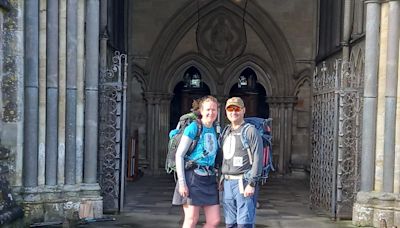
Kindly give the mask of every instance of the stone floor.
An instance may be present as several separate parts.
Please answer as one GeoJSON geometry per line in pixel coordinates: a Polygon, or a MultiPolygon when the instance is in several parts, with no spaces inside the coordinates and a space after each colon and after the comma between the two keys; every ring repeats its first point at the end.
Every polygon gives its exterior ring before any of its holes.
{"type": "MultiPolygon", "coordinates": [[[[289,175],[277,177],[271,177],[269,181],[261,188],[259,199],[260,207],[257,211],[257,218],[256,227],[261,228],[265,227],[280,228],[340,228],[353,227],[350,221],[341,221],[331,220],[327,215],[310,210],[309,205],[309,183],[308,176],[302,172],[295,172],[289,175]]],[[[165,228],[180,227],[182,215],[181,207],[171,206],[171,200],[173,191],[175,184],[172,176],[147,176],[145,175],[138,180],[129,183],[126,189],[126,202],[123,209],[123,212],[117,215],[105,215],[113,221],[92,222],[80,227],[112,227],[165,228]]],[[[204,216],[201,216],[198,226],[199,228],[204,221],[204,216]]],[[[220,227],[225,227],[222,221],[220,227]]]]}

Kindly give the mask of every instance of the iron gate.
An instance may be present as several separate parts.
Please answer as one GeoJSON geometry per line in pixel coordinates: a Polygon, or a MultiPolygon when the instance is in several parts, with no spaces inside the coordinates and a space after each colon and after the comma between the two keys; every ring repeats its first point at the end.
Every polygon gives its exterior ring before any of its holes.
{"type": "Polygon", "coordinates": [[[120,209],[123,193],[124,174],[125,166],[124,162],[125,150],[125,129],[126,85],[126,78],[127,60],[126,55],[116,51],[112,59],[112,64],[110,68],[101,70],[100,74],[99,91],[99,160],[98,166],[99,182],[101,187],[101,191],[103,199],[103,207],[104,211],[117,211],[120,209]]]}
{"type": "Polygon", "coordinates": [[[355,197],[359,187],[359,156],[361,149],[360,135],[361,131],[361,106],[362,102],[361,97],[362,93],[363,63],[362,57],[352,55],[349,61],[335,60],[331,62],[324,62],[316,68],[314,75],[313,82],[312,131],[312,152],[310,186],[310,198],[312,207],[326,212],[333,218],[351,218],[352,214],[352,208],[355,197]]]}

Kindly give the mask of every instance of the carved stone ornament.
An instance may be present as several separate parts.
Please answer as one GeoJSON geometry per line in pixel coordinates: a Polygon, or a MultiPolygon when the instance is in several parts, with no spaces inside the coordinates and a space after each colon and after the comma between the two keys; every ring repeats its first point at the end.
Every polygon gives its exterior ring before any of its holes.
{"type": "Polygon", "coordinates": [[[242,54],[246,45],[246,36],[243,22],[241,18],[233,16],[222,10],[218,10],[218,11],[208,15],[199,20],[199,27],[197,33],[197,38],[200,52],[207,57],[214,61],[217,65],[222,66],[226,64],[236,57],[242,54]]]}

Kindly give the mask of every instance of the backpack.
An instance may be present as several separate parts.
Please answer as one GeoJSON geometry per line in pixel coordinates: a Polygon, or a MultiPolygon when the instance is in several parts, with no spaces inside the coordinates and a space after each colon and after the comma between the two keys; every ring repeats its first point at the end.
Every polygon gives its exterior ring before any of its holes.
{"type": "Polygon", "coordinates": [[[195,120],[197,124],[197,133],[195,138],[192,142],[191,146],[189,148],[188,152],[186,153],[186,157],[189,156],[196,146],[201,134],[202,130],[202,125],[198,117],[198,114],[194,112],[190,112],[185,114],[180,117],[177,127],[169,132],[169,138],[168,147],[165,165],[165,169],[167,173],[175,173],[176,171],[175,155],[178,147],[185,128],[195,120]]]}
{"type": "MultiPolygon", "coordinates": [[[[273,165],[272,156],[272,118],[266,119],[255,117],[248,117],[244,118],[245,124],[241,131],[240,136],[241,141],[244,149],[246,149],[248,153],[250,164],[254,163],[253,162],[253,158],[250,151],[250,147],[247,137],[246,139],[247,132],[250,126],[253,125],[261,136],[263,144],[263,153],[262,172],[260,178],[261,183],[264,184],[267,180],[269,176],[270,171],[276,171],[273,165]]],[[[225,127],[220,137],[220,146],[222,146],[222,143],[225,137],[226,132],[229,132],[230,128],[230,124],[226,127],[225,127]]]]}

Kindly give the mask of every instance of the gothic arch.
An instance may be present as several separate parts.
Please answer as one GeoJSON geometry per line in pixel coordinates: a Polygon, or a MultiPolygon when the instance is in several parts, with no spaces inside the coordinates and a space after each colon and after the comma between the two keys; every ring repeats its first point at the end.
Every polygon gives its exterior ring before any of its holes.
{"type": "Polygon", "coordinates": [[[167,92],[172,94],[175,87],[182,79],[184,72],[191,66],[196,67],[200,72],[203,82],[206,83],[210,90],[211,94],[217,94],[216,78],[218,78],[219,74],[215,68],[204,58],[196,54],[192,53],[178,58],[178,60],[171,64],[171,65],[167,72],[166,77],[168,81],[166,85],[167,87],[167,92]]]}
{"type": "MultiPolygon", "coordinates": [[[[146,67],[146,72],[149,72],[149,86],[152,90],[163,91],[168,90],[165,86],[170,79],[166,77],[159,77],[168,69],[168,63],[173,52],[182,38],[192,27],[196,25],[198,16],[198,1],[191,1],[179,11],[181,12],[171,19],[158,37],[150,53],[150,59],[146,67]]],[[[268,15],[253,1],[249,1],[246,14],[245,21],[259,36],[261,40],[272,56],[273,64],[276,68],[276,74],[278,83],[277,88],[283,88],[279,95],[284,95],[291,91],[287,89],[289,84],[295,68],[294,59],[289,46],[284,36],[278,27],[268,15]]],[[[242,17],[243,13],[243,8],[231,1],[222,0],[218,1],[211,1],[201,7],[201,17],[208,14],[213,11],[222,8],[236,16],[242,17]]]]}
{"type": "Polygon", "coordinates": [[[296,82],[293,92],[293,96],[297,96],[299,89],[304,83],[308,82],[310,84],[310,88],[312,85],[311,78],[313,74],[314,73],[310,70],[312,69],[305,69],[299,73],[297,77],[299,79],[296,82]]]}
{"type": "Polygon", "coordinates": [[[279,87],[275,77],[272,77],[276,74],[274,71],[271,66],[270,66],[265,62],[259,58],[251,55],[246,55],[231,64],[223,73],[224,84],[223,93],[224,96],[228,96],[232,86],[236,84],[239,76],[242,71],[247,67],[251,69],[256,73],[257,77],[257,82],[261,84],[264,88],[268,96],[279,93],[278,91],[279,87]]]}
{"type": "Polygon", "coordinates": [[[364,82],[364,72],[365,58],[364,53],[362,48],[355,48],[351,51],[349,63],[351,64],[350,66],[350,70],[352,74],[356,77],[354,80],[356,84],[355,87],[359,89],[362,88],[363,88],[364,82]]]}
{"type": "Polygon", "coordinates": [[[128,78],[128,82],[129,82],[134,78],[139,82],[143,91],[147,91],[148,87],[148,83],[143,76],[144,76],[144,71],[141,67],[136,64],[133,64],[132,68],[131,66],[131,71],[130,78],[128,78]]]}

